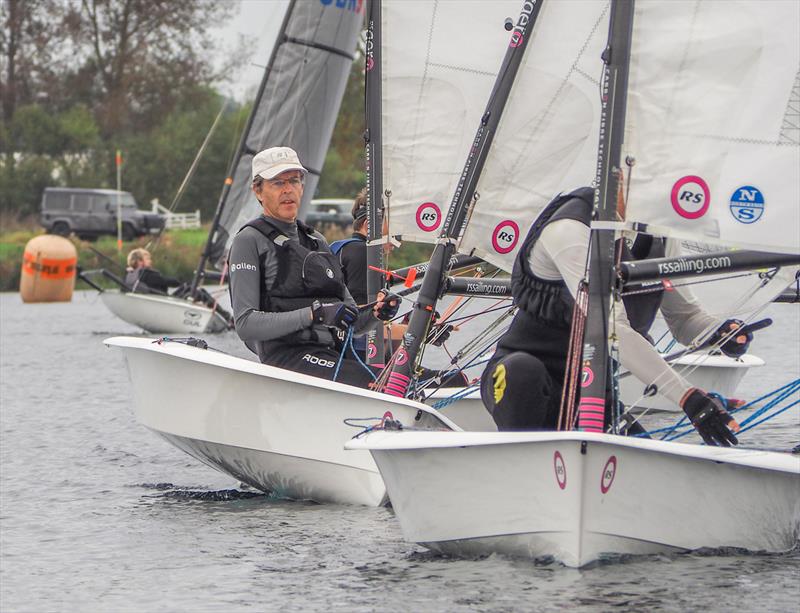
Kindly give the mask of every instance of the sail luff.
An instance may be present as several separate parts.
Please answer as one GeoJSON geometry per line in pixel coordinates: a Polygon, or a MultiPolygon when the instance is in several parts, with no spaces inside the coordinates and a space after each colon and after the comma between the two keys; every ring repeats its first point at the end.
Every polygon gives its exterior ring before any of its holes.
{"type": "MultiPolygon", "coordinates": [[[[372,303],[383,286],[382,274],[375,269],[384,269],[383,247],[379,242],[382,235],[382,204],[383,182],[381,100],[382,59],[381,0],[369,0],[367,18],[365,77],[365,111],[366,115],[365,152],[367,187],[367,229],[368,233],[367,254],[367,302],[372,303]]],[[[374,329],[367,334],[367,361],[371,364],[384,362],[384,338],[381,327],[380,333],[374,329]]]]}
{"type": "Polygon", "coordinates": [[[500,120],[537,19],[543,0],[525,0],[516,23],[512,23],[512,31],[507,50],[455,191],[438,241],[431,257],[429,269],[422,284],[417,300],[412,309],[407,331],[390,367],[387,392],[393,395],[405,396],[412,379],[419,351],[427,335],[434,317],[436,303],[446,280],[447,264],[455,252],[457,239],[460,234],[496,129],[500,120]]]}
{"type": "MultiPolygon", "coordinates": [[[[605,67],[602,114],[598,150],[597,186],[595,193],[595,218],[601,222],[613,221],[616,216],[618,190],[621,186],[621,155],[624,132],[634,4],[634,0],[613,0],[610,20],[609,43],[604,53],[605,67]]],[[[578,428],[585,431],[603,432],[605,425],[606,392],[611,374],[609,351],[609,332],[608,328],[611,294],[613,289],[614,231],[607,229],[594,229],[590,237],[589,285],[589,298],[582,361],[580,397],[578,409],[578,428]]]]}

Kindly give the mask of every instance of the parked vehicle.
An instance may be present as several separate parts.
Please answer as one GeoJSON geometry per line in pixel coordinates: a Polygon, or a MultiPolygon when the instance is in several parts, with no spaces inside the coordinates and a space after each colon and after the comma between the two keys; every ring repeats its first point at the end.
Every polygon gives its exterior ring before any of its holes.
{"type": "Polygon", "coordinates": [[[320,230],[327,229],[327,226],[337,226],[345,231],[352,224],[353,220],[351,213],[353,203],[353,199],[315,199],[310,202],[310,208],[305,220],[307,224],[320,230]]]}
{"type": "Polygon", "coordinates": [[[133,195],[128,192],[104,189],[70,188],[46,188],[42,196],[40,223],[49,233],[67,236],[74,232],[80,239],[92,239],[102,235],[116,235],[118,204],[122,221],[122,235],[125,240],[131,240],[137,237],[158,232],[164,228],[165,220],[164,216],[139,210],[133,195]]]}

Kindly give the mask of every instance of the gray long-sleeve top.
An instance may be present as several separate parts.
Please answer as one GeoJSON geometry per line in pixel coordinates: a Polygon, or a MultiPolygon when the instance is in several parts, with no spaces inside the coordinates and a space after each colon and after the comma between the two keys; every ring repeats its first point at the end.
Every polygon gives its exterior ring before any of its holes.
{"type": "MultiPolygon", "coordinates": [[[[232,243],[229,260],[229,268],[231,299],[237,334],[251,350],[260,355],[258,343],[273,340],[304,329],[313,327],[322,344],[333,344],[333,335],[328,327],[313,323],[311,306],[287,312],[267,312],[260,310],[260,291],[261,283],[259,277],[260,261],[263,254],[265,287],[273,288],[277,275],[278,263],[275,244],[253,227],[246,227],[237,234],[232,243]]],[[[370,309],[361,313],[354,327],[355,334],[361,334],[378,324],[370,309]]],[[[296,223],[289,223],[270,217],[269,220],[291,240],[299,241],[296,223]]],[[[330,250],[322,234],[315,232],[313,237],[320,243],[320,250],[330,250]]],[[[357,305],[345,287],[342,302],[355,306],[357,305]]]]}

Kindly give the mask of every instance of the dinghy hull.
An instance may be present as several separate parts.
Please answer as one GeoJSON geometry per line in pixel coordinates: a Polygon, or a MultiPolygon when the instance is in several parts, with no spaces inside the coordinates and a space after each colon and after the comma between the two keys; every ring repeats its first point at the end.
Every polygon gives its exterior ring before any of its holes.
{"type": "Polygon", "coordinates": [[[211,350],[188,346],[181,343],[126,337],[115,337],[105,341],[106,345],[118,347],[123,351],[132,383],[134,410],[138,421],[174,445],[210,466],[254,487],[288,498],[376,506],[386,503],[385,487],[369,452],[347,452],[343,445],[361,427],[378,423],[387,410],[405,425],[426,428],[459,429],[453,423],[429,410],[425,405],[264,365],[211,350]]]}
{"type": "Polygon", "coordinates": [[[382,475],[406,539],[437,551],[466,557],[499,553],[536,559],[549,558],[577,568],[609,556],[727,547],[774,552],[789,550],[796,544],[800,527],[800,458],[776,453],[707,447],[578,432],[552,433],[420,433],[373,432],[348,443],[348,449],[370,449],[382,475]]]}
{"type": "Polygon", "coordinates": [[[169,333],[192,334],[221,332],[228,328],[226,321],[219,313],[207,307],[182,299],[165,296],[132,293],[115,290],[107,290],[100,294],[104,304],[114,315],[127,322],[137,326],[150,333],[169,333]]]}

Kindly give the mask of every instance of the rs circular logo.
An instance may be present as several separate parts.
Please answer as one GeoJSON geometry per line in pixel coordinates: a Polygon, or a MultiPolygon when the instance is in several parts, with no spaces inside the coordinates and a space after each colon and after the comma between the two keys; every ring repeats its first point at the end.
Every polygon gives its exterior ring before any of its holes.
{"type": "Polygon", "coordinates": [[[511,36],[510,42],[509,46],[512,48],[516,48],[523,44],[524,39],[524,35],[517,31],[514,31],[511,36]]]}
{"type": "Polygon", "coordinates": [[[699,176],[691,175],[680,178],[673,186],[671,192],[671,203],[673,208],[678,215],[686,219],[696,219],[702,217],[708,211],[710,204],[710,191],[706,182],[699,176]]]}
{"type": "Polygon", "coordinates": [[[587,387],[593,382],[594,376],[592,369],[588,366],[584,366],[581,373],[581,387],[587,387]]]}
{"type": "Polygon", "coordinates": [[[372,56],[367,57],[366,66],[366,71],[371,71],[374,67],[374,60],[372,56]]]}
{"type": "Polygon", "coordinates": [[[610,456],[605,465],[601,477],[601,491],[604,495],[609,491],[613,483],[615,477],[617,466],[617,460],[615,455],[610,456]]]}
{"type": "Polygon", "coordinates": [[[750,224],[759,220],[762,216],[764,212],[765,202],[764,196],[760,190],[752,186],[742,186],[735,190],[730,199],[729,207],[732,215],[739,222],[745,224],[750,224]]]}
{"type": "Polygon", "coordinates": [[[425,202],[418,207],[416,214],[416,222],[419,228],[426,232],[431,232],[436,230],[439,226],[441,222],[441,212],[438,206],[432,202],[425,202]]]}
{"type": "Polygon", "coordinates": [[[555,476],[560,489],[565,490],[567,483],[567,476],[565,464],[562,456],[559,451],[555,451],[553,460],[555,476]]]}
{"type": "Polygon", "coordinates": [[[377,348],[375,344],[373,343],[369,343],[367,353],[368,358],[370,359],[374,358],[377,354],[377,348]]]}
{"type": "Polygon", "coordinates": [[[398,350],[397,355],[395,362],[396,366],[401,366],[405,364],[408,360],[408,355],[406,351],[402,348],[398,350]]]}
{"type": "Polygon", "coordinates": [[[518,242],[519,236],[519,227],[513,220],[504,220],[496,226],[492,233],[492,245],[496,252],[502,254],[506,254],[512,251],[518,242]]]}

